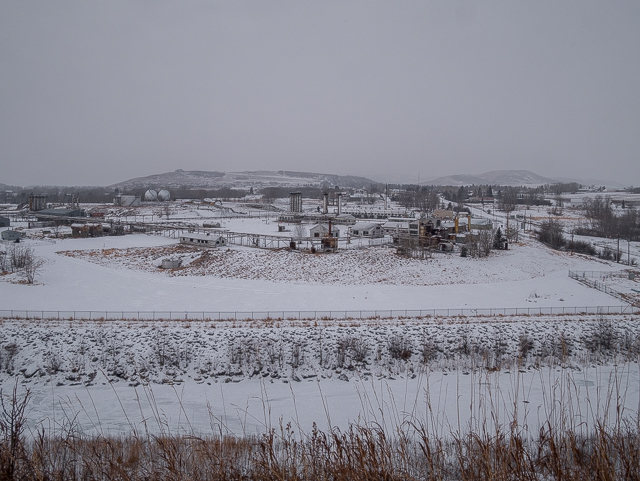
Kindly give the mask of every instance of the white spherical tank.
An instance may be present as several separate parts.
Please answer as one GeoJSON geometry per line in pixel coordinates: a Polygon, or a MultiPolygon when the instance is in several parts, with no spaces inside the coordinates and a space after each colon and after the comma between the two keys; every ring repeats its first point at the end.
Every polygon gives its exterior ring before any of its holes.
{"type": "Polygon", "coordinates": [[[171,200],[170,199],[170,192],[167,190],[162,190],[158,192],[157,196],[158,200],[163,201],[171,200]]]}
{"type": "Polygon", "coordinates": [[[158,195],[156,191],[152,189],[148,190],[147,190],[144,196],[144,197],[146,201],[157,201],[158,199],[158,195]]]}

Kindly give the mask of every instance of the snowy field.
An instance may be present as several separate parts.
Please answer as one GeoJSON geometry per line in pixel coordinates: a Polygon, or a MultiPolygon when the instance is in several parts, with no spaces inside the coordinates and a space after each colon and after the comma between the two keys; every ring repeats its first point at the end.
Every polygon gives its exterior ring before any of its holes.
{"type": "Polygon", "coordinates": [[[66,310],[187,311],[331,310],[437,309],[450,308],[617,306],[622,303],[613,297],[585,286],[568,277],[568,270],[621,270],[624,266],[594,258],[553,251],[525,238],[509,251],[496,253],[485,259],[462,258],[456,255],[438,254],[428,261],[410,260],[397,257],[392,249],[378,248],[339,252],[335,255],[313,255],[235,247],[209,253],[207,262],[192,262],[204,254],[197,250],[182,254],[176,239],[152,235],[127,235],[129,236],[58,240],[54,243],[35,242],[35,253],[46,261],[35,286],[21,285],[17,273],[0,277],[1,309],[66,310]],[[187,261],[184,269],[170,272],[163,271],[157,267],[165,253],[183,255],[187,261]]]}

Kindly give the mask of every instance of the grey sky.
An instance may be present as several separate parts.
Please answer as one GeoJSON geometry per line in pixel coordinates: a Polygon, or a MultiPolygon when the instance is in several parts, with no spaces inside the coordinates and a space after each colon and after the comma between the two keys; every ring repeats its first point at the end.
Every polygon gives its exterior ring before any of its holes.
{"type": "Polygon", "coordinates": [[[132,177],[172,170],[299,170],[412,180],[498,169],[529,169],[541,175],[609,179],[640,186],[640,1],[560,1],[298,1],[53,1],[3,0],[0,4],[0,182],[14,184],[106,185],[132,177]]]}

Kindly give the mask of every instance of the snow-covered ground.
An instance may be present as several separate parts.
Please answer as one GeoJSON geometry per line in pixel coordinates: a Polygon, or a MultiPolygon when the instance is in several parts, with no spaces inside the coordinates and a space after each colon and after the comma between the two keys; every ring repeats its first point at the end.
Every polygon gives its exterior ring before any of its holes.
{"type": "MultiPolygon", "coordinates": [[[[155,423],[154,430],[247,433],[290,420],[307,431],[313,422],[324,428],[352,421],[398,423],[410,414],[443,431],[476,422],[496,408],[504,420],[512,414],[533,426],[571,407],[588,426],[613,397],[610,409],[621,405],[625,416],[639,415],[638,364],[626,354],[593,358],[588,338],[614,321],[617,342],[627,338],[627,345],[612,350],[629,353],[639,335],[635,316],[580,316],[527,318],[519,315],[494,325],[481,318],[417,320],[326,321],[273,326],[223,323],[45,322],[6,320],[0,325],[1,385],[5,394],[15,382],[32,393],[30,426],[42,423],[53,429],[61,429],[72,421],[88,432],[124,432],[155,423]],[[356,339],[366,339],[368,350],[364,360],[339,365],[339,343],[347,343],[345,349],[363,348],[356,339]],[[412,347],[408,359],[390,359],[389,342],[395,336],[410,340],[412,347]],[[517,360],[523,335],[534,338],[527,362],[520,366],[517,360]],[[331,359],[328,366],[319,361],[321,332],[331,359]],[[267,370],[270,351],[277,365],[278,349],[282,350],[282,366],[267,370]],[[423,346],[435,346],[435,358],[422,362],[423,346]],[[259,367],[255,356],[246,359],[257,344],[263,360],[259,367]],[[470,354],[459,355],[467,339],[470,354]],[[295,349],[303,360],[294,368],[295,349]],[[560,409],[555,401],[561,397],[567,404],[560,409]],[[496,352],[505,362],[496,364],[496,352]]],[[[553,251],[524,236],[506,252],[496,252],[481,260],[440,253],[425,261],[400,258],[389,248],[357,249],[324,256],[232,246],[203,255],[201,250],[179,248],[175,238],[141,234],[115,237],[26,241],[45,263],[33,286],[21,283],[18,273],[0,276],[0,310],[198,311],[369,310],[527,307],[620,306],[622,301],[569,278],[568,271],[621,271],[625,266],[596,258],[553,251]],[[183,256],[184,268],[168,272],[157,268],[161,258],[183,256]]],[[[275,233],[278,224],[270,218],[223,219],[224,227],[232,231],[275,233]]],[[[617,289],[636,289],[637,281],[615,279],[617,289]]]]}
{"type": "Polygon", "coordinates": [[[219,433],[247,434],[290,422],[308,433],[314,422],[323,430],[335,425],[343,429],[351,422],[378,423],[384,427],[399,426],[405,419],[425,423],[444,435],[497,416],[501,423],[516,417],[535,433],[544,420],[565,416],[571,408],[575,414],[570,422],[592,428],[595,418],[638,416],[638,355],[640,344],[640,321],[629,316],[611,316],[586,319],[554,318],[514,318],[504,321],[468,324],[468,320],[448,319],[427,323],[423,320],[368,321],[344,324],[327,320],[319,325],[234,327],[230,323],[138,322],[62,322],[4,321],[0,333],[0,382],[5,393],[18,381],[20,393],[31,390],[30,428],[42,425],[49,431],[76,428],[88,433],[115,434],[129,431],[219,433]]]}
{"type": "Polygon", "coordinates": [[[632,363],[613,366],[591,367],[578,371],[566,368],[533,370],[524,372],[496,371],[460,372],[424,371],[411,378],[386,379],[360,378],[347,382],[336,380],[328,382],[315,379],[273,384],[260,378],[238,383],[191,383],[178,386],[140,385],[135,388],[109,383],[89,387],[42,385],[32,387],[29,420],[31,430],[42,425],[47,433],[58,434],[80,431],[88,434],[157,433],[188,434],[231,434],[239,436],[257,433],[290,423],[299,431],[310,433],[314,423],[323,431],[331,427],[347,428],[349,423],[376,424],[391,431],[406,421],[426,424],[434,434],[446,437],[453,432],[482,431],[483,426],[489,430],[496,420],[506,426],[514,418],[534,436],[547,420],[554,427],[572,427],[583,432],[591,431],[599,420],[612,427],[616,419],[631,421],[638,417],[638,364],[632,363]]]}
{"type": "Polygon", "coordinates": [[[404,309],[579,306],[620,305],[619,300],[578,283],[568,277],[568,270],[620,270],[623,266],[598,259],[549,250],[534,241],[526,240],[509,251],[496,253],[485,259],[474,259],[442,254],[426,261],[401,259],[391,249],[377,248],[315,256],[287,252],[233,247],[211,253],[211,261],[202,268],[168,273],[157,268],[159,261],[158,253],[176,252],[176,239],[151,235],[127,235],[129,236],[58,240],[55,244],[34,245],[35,254],[46,260],[35,286],[17,284],[17,274],[2,276],[0,280],[1,309],[66,310],[129,310],[221,311],[404,309]]]}

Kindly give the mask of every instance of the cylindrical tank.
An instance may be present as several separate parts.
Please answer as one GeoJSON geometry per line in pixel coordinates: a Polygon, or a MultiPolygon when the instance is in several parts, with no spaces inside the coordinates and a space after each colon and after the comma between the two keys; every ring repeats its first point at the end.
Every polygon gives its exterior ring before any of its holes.
{"type": "Polygon", "coordinates": [[[146,201],[157,201],[158,199],[158,195],[156,191],[152,189],[150,189],[146,191],[144,197],[146,201]]]}
{"type": "Polygon", "coordinates": [[[160,190],[157,195],[158,200],[163,201],[171,200],[170,199],[170,192],[167,190],[163,190],[160,190]]]}

